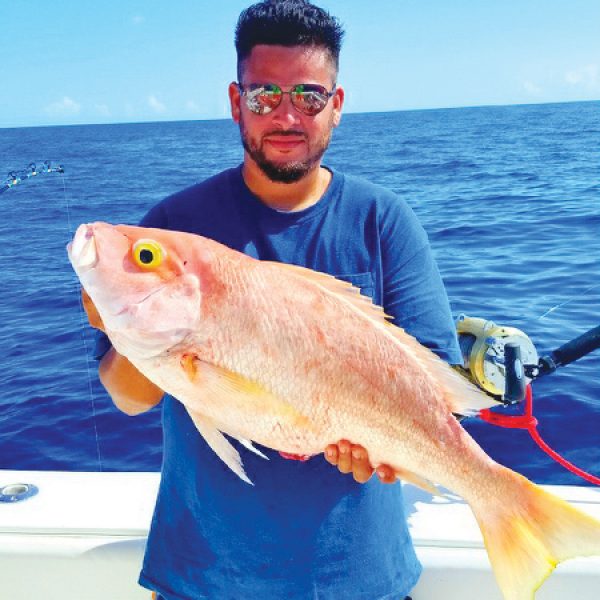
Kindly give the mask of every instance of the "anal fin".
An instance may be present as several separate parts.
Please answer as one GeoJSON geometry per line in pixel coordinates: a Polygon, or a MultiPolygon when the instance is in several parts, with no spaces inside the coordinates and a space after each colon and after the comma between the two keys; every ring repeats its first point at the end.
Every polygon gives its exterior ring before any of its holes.
{"type": "Polygon", "coordinates": [[[248,450],[252,452],[258,456],[266,460],[269,460],[268,456],[267,456],[262,452],[256,448],[250,440],[240,437],[236,437],[237,441],[248,450]]]}
{"type": "Polygon", "coordinates": [[[433,495],[438,496],[442,495],[439,489],[430,481],[408,470],[395,468],[397,478],[401,479],[416,486],[433,495]]]}
{"type": "Polygon", "coordinates": [[[208,445],[226,465],[244,481],[252,485],[254,484],[248,477],[244,469],[241,457],[237,451],[219,430],[211,419],[193,411],[187,410],[194,424],[208,445]]]}

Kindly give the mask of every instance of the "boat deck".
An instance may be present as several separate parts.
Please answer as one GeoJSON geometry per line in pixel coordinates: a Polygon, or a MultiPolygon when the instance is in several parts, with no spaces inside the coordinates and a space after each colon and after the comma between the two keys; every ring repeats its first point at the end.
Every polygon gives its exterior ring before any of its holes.
{"type": "MultiPolygon", "coordinates": [[[[159,473],[91,473],[0,470],[0,488],[17,483],[34,484],[40,491],[34,496],[18,503],[0,503],[0,597],[15,600],[42,598],[48,600],[149,600],[148,592],[136,584],[159,481],[159,473]]],[[[405,485],[405,508],[412,537],[424,568],[423,576],[412,594],[413,600],[502,600],[491,571],[480,533],[472,513],[463,500],[455,496],[434,497],[410,485],[405,485]]],[[[600,557],[577,558],[561,565],[537,593],[536,600],[598,600],[600,596],[600,557]]],[[[542,486],[585,511],[600,519],[600,489],[570,486],[542,486]]]]}

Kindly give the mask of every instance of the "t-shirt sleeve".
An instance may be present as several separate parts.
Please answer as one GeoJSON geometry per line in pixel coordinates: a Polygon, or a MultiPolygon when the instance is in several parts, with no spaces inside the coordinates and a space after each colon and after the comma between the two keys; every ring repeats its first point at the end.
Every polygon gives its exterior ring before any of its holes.
{"type": "Polygon", "coordinates": [[[380,226],[381,234],[383,281],[383,302],[385,311],[394,318],[393,323],[401,327],[442,358],[451,364],[463,364],[446,291],[439,271],[434,259],[427,235],[410,208],[404,206],[402,210],[397,208],[387,212],[380,226]]]}
{"type": "Polygon", "coordinates": [[[95,332],[95,342],[93,354],[93,358],[97,361],[100,361],[112,346],[110,341],[107,335],[103,331],[97,330],[95,332]]]}

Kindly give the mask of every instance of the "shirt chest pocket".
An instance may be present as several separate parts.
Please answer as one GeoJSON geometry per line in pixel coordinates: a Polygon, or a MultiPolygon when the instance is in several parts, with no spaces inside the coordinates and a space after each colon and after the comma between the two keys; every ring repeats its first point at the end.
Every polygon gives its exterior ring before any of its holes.
{"type": "Polygon", "coordinates": [[[374,280],[371,272],[363,272],[365,273],[349,274],[333,274],[333,276],[340,280],[345,281],[360,289],[361,293],[362,294],[372,299],[374,295],[374,280]]]}

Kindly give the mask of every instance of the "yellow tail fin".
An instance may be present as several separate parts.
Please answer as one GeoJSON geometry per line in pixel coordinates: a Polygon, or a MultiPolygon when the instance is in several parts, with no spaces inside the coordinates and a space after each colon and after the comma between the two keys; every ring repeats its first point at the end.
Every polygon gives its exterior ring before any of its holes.
{"type": "Polygon", "coordinates": [[[600,522],[576,509],[563,500],[545,491],[521,476],[507,469],[503,470],[508,492],[500,505],[472,506],[483,534],[484,540],[497,581],[506,600],[532,600],[536,592],[560,561],[579,556],[600,555],[600,522]]]}

